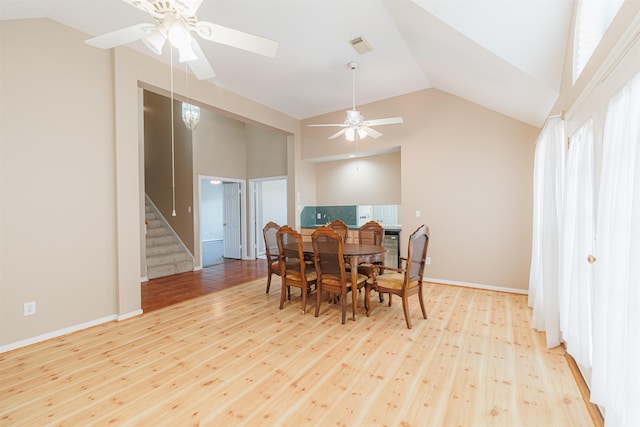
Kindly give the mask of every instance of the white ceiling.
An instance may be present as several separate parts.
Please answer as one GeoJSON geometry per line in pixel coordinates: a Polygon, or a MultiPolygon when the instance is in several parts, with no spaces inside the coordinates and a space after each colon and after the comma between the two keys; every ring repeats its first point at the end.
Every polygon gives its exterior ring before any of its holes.
{"type": "MultiPolygon", "coordinates": [[[[217,75],[211,82],[298,119],[303,119],[352,107],[352,75],[346,63],[356,60],[359,65],[356,75],[356,103],[363,104],[432,87],[442,90],[535,126],[541,126],[557,99],[574,1],[567,0],[204,0],[197,13],[197,18],[279,41],[279,47],[275,58],[269,58],[199,39],[201,46],[217,75]],[[358,56],[348,41],[363,35],[375,49],[369,53],[358,56]]],[[[47,17],[93,36],[99,35],[142,22],[153,22],[147,14],[119,0],[0,0],[0,19],[47,17]]],[[[129,44],[133,48],[155,57],[141,41],[129,44]]],[[[163,61],[170,62],[166,48],[163,61]]]]}

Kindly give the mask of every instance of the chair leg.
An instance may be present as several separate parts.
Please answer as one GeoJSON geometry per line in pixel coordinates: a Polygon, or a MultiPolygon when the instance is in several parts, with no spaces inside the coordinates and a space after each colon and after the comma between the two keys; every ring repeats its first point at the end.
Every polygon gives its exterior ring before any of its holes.
{"type": "Polygon", "coordinates": [[[321,289],[317,288],[316,293],[316,302],[315,317],[318,317],[319,315],[320,304],[322,295],[321,289]]]}
{"type": "Polygon", "coordinates": [[[284,305],[285,300],[288,288],[290,287],[286,286],[284,279],[283,278],[282,285],[281,295],[280,302],[280,309],[282,309],[284,305]]]}
{"type": "Polygon", "coordinates": [[[408,296],[405,292],[402,297],[402,301],[404,314],[407,326],[410,330],[412,328],[408,305],[408,296]]]}
{"type": "Polygon", "coordinates": [[[267,295],[268,294],[270,290],[270,288],[272,273],[270,272],[269,271],[267,284],[266,291],[267,295]]]}
{"type": "Polygon", "coordinates": [[[306,312],[306,304],[307,294],[307,290],[305,286],[304,285],[301,289],[302,297],[302,314],[304,315],[306,312]]]}
{"type": "Polygon", "coordinates": [[[424,303],[423,296],[422,288],[422,284],[420,282],[419,287],[419,292],[418,290],[419,296],[419,300],[422,312],[424,319],[427,319],[427,316],[424,303]]]}
{"type": "Polygon", "coordinates": [[[347,296],[345,295],[341,295],[341,299],[340,297],[341,302],[342,320],[342,324],[345,324],[346,322],[346,302],[347,296]]]}
{"type": "Polygon", "coordinates": [[[365,309],[367,317],[370,315],[370,288],[368,284],[366,284],[365,287],[365,301],[364,299],[365,309]]]}

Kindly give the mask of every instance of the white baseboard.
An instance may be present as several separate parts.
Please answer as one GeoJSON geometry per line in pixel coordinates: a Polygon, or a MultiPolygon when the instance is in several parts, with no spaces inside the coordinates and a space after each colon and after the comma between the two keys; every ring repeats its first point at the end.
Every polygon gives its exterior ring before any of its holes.
{"type": "Polygon", "coordinates": [[[193,271],[201,271],[203,269],[202,266],[195,266],[193,271]]]}
{"type": "Polygon", "coordinates": [[[147,276],[143,276],[145,277],[141,277],[140,281],[141,283],[148,282],[149,280],[147,276]]]}
{"type": "Polygon", "coordinates": [[[425,276],[424,281],[449,285],[481,289],[502,292],[521,294],[528,295],[528,290],[518,289],[519,288],[502,287],[498,286],[481,284],[462,282],[446,280],[434,278],[426,278],[425,276]]]}
{"type": "Polygon", "coordinates": [[[142,309],[139,309],[132,312],[121,315],[116,315],[115,321],[116,320],[121,321],[134,317],[144,314],[142,309]]]}
{"type": "Polygon", "coordinates": [[[0,346],[0,353],[2,353],[58,337],[85,329],[112,321],[121,321],[143,314],[141,309],[122,315],[113,315],[107,316],[87,322],[58,330],[5,345],[0,346]]]}
{"type": "Polygon", "coordinates": [[[0,346],[0,353],[2,353],[22,347],[40,342],[75,332],[115,320],[118,317],[115,315],[111,315],[105,317],[58,330],[30,338],[5,345],[0,346]]]}

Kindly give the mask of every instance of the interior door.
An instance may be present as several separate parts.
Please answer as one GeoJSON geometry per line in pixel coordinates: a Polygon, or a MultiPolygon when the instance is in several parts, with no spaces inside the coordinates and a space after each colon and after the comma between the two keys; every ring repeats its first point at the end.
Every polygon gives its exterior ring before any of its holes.
{"type": "Polygon", "coordinates": [[[224,257],[229,258],[241,259],[241,225],[240,188],[240,183],[234,182],[225,182],[223,185],[223,194],[224,200],[223,207],[224,257]]]}

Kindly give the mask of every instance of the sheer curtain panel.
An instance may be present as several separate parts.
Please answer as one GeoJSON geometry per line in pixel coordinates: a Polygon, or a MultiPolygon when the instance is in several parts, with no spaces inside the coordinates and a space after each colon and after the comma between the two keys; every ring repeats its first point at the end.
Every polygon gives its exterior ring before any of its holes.
{"type": "Polygon", "coordinates": [[[559,289],[560,322],[563,340],[566,344],[567,351],[582,367],[591,368],[592,337],[591,318],[591,307],[593,287],[593,264],[588,263],[588,256],[594,253],[593,242],[594,229],[593,200],[593,121],[590,119],[571,136],[567,158],[562,219],[560,227],[559,289]]]}
{"type": "Polygon", "coordinates": [[[532,326],[536,329],[546,332],[547,348],[553,348],[561,343],[558,301],[558,281],[559,221],[562,206],[565,153],[565,129],[564,120],[553,118],[548,121],[536,143],[533,187],[534,199],[532,253],[529,287],[529,306],[533,307],[532,326]]]}
{"type": "Polygon", "coordinates": [[[593,318],[593,363],[591,400],[604,407],[605,426],[640,426],[640,192],[640,73],[634,76],[609,102],[605,122],[603,141],[602,168],[598,203],[593,318]]]}

